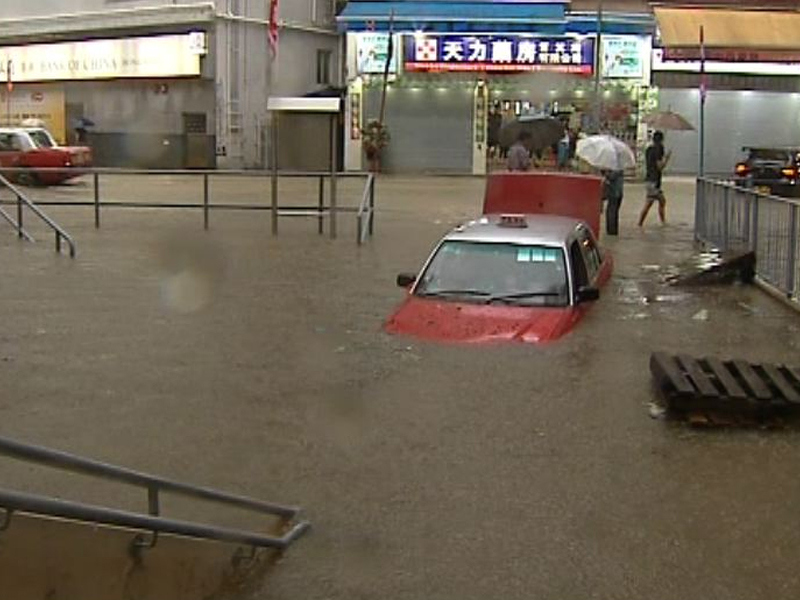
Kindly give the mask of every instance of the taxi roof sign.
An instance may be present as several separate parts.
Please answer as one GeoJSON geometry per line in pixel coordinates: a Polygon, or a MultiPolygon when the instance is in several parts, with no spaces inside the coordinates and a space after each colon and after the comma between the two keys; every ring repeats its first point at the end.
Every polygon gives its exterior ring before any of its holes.
{"type": "Polygon", "coordinates": [[[525,215],[519,214],[502,214],[499,221],[498,225],[502,227],[520,228],[524,228],[528,227],[527,222],[525,215]]]}

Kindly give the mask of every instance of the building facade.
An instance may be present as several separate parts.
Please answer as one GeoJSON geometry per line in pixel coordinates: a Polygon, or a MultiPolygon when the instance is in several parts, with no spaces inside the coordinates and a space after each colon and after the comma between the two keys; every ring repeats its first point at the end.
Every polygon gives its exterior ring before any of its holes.
{"type": "Polygon", "coordinates": [[[704,124],[705,138],[704,167],[706,174],[730,176],[736,163],[745,156],[744,147],[800,146],[800,17],[797,13],[798,2],[786,0],[744,1],[666,2],[653,8],[660,32],[653,55],[653,85],[657,88],[660,107],[681,113],[696,127],[695,131],[668,133],[667,143],[673,149],[672,172],[697,174],[700,162],[699,130],[700,126],[701,88],[705,90],[704,124]],[[704,30],[704,76],[700,72],[700,26],[704,30]]]}
{"type": "Polygon", "coordinates": [[[258,168],[266,166],[269,157],[267,99],[269,95],[305,95],[340,83],[341,42],[334,25],[335,0],[278,0],[278,54],[274,59],[269,42],[270,0],[218,0],[205,2],[165,0],[38,0],[34,2],[0,2],[0,78],[4,83],[1,101],[0,122],[15,124],[26,118],[42,118],[60,142],[72,141],[75,124],[82,119],[90,125],[88,137],[97,165],[157,168],[258,168]]]}
{"type": "Polygon", "coordinates": [[[642,0],[455,0],[448,2],[417,0],[351,0],[337,21],[347,37],[346,163],[352,170],[366,167],[359,130],[380,112],[388,28],[394,30],[395,61],[391,64],[384,118],[392,139],[383,156],[383,168],[392,171],[436,171],[480,174],[492,165],[486,161],[487,113],[498,107],[508,119],[527,111],[567,117],[573,127],[610,132],[626,140],[641,157],[651,134],[641,117],[658,109],[678,111],[696,127],[694,131],[668,132],[668,144],[674,151],[670,169],[674,173],[695,174],[699,168],[701,83],[705,83],[705,170],[711,174],[729,174],[746,146],[800,146],[800,19],[797,0],[664,0],[649,2],[642,0]],[[700,76],[699,24],[705,23],[706,75],[700,76]]]}
{"type": "Polygon", "coordinates": [[[393,32],[394,59],[390,66],[390,84],[386,94],[385,121],[392,139],[382,156],[384,168],[393,172],[420,171],[484,174],[489,167],[489,114],[500,113],[505,122],[524,114],[552,114],[568,121],[572,129],[611,131],[637,149],[643,144],[645,134],[639,118],[641,104],[648,98],[650,55],[654,24],[649,8],[636,12],[583,10],[567,1],[470,1],[450,2],[350,0],[338,20],[347,37],[347,81],[348,87],[346,147],[347,167],[360,170],[365,164],[359,130],[379,115],[389,29],[393,32]]]}

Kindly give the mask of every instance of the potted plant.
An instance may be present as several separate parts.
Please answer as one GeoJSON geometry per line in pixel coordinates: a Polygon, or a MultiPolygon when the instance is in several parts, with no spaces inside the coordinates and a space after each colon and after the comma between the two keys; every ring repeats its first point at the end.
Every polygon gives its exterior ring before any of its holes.
{"type": "Polygon", "coordinates": [[[389,132],[385,125],[376,119],[372,119],[366,125],[362,131],[362,142],[366,156],[369,162],[371,172],[379,172],[381,164],[381,157],[383,149],[388,145],[390,138],[389,132]]]}

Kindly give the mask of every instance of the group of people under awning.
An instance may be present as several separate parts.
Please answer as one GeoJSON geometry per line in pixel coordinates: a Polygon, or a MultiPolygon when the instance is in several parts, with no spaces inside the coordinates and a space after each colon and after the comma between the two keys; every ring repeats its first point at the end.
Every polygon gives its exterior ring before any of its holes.
{"type": "Polygon", "coordinates": [[[565,120],[539,115],[523,115],[511,120],[505,119],[499,109],[495,108],[489,113],[488,126],[488,155],[490,160],[499,159],[508,165],[510,148],[520,141],[520,134],[524,131],[530,134],[524,136],[525,145],[528,149],[529,161],[525,161],[525,168],[549,166],[553,166],[560,170],[566,170],[574,166],[576,146],[580,134],[578,130],[570,128],[565,120]]]}
{"type": "MultiPolygon", "coordinates": [[[[577,140],[575,152],[570,150],[570,134],[568,128],[558,144],[559,168],[574,157],[581,159],[598,171],[603,177],[603,199],[606,204],[606,232],[610,235],[617,235],[619,228],[619,212],[624,194],[625,170],[634,167],[636,163],[635,157],[631,149],[622,141],[609,135],[584,136],[577,140]]],[[[638,226],[642,227],[653,203],[658,202],[658,213],[661,223],[665,222],[666,199],[662,189],[662,174],[670,159],[671,153],[664,148],[664,135],[662,131],[656,131],[645,153],[646,172],[645,177],[646,188],[645,203],[638,220],[638,226]]],[[[514,172],[524,172],[529,170],[533,164],[532,155],[533,134],[530,130],[523,128],[517,133],[517,139],[508,150],[507,161],[508,170],[514,172]]]]}

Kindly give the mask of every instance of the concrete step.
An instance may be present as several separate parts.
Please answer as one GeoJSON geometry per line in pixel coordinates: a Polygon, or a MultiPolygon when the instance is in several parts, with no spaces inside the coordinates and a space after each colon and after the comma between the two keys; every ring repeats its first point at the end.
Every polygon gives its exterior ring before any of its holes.
{"type": "Polygon", "coordinates": [[[40,600],[44,598],[94,600],[208,600],[230,600],[250,595],[263,589],[265,577],[280,554],[274,550],[261,550],[251,557],[250,550],[227,544],[194,540],[167,535],[159,535],[156,546],[131,553],[131,541],[143,532],[14,513],[6,530],[0,531],[0,580],[3,588],[2,597],[17,600],[40,600]]]}

